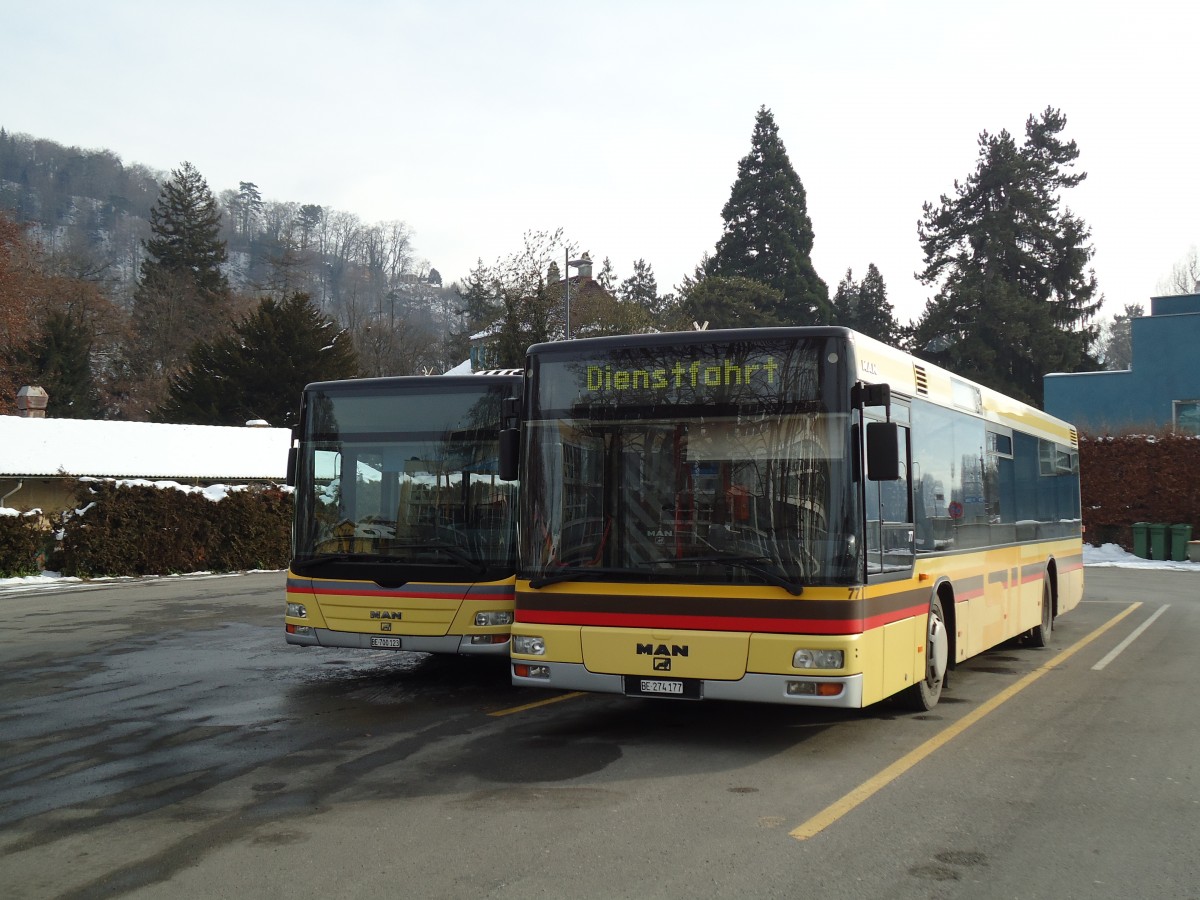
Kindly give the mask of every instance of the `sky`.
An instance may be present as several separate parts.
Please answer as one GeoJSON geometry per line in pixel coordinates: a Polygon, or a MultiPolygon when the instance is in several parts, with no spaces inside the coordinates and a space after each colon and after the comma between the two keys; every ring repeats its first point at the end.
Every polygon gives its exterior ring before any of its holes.
{"type": "Polygon", "coordinates": [[[860,280],[871,262],[879,268],[900,322],[917,318],[933,291],[914,280],[923,260],[916,230],[925,202],[936,203],[976,168],[979,133],[1007,130],[1021,141],[1026,120],[1050,106],[1062,110],[1088,179],[1066,195],[1065,204],[1090,227],[1105,317],[1160,293],[1173,268],[1200,242],[1200,73],[1195,63],[1200,4],[1152,0],[1130,3],[1009,0],[1005,3],[769,0],[559,0],[344,0],[338,3],[210,0],[202,5],[116,0],[0,0],[0,127],[84,149],[101,149],[165,173],[190,160],[217,194],[251,180],[266,199],[321,204],[375,222],[405,221],[413,233],[413,252],[450,282],[521,250],[525,233],[561,229],[577,251],[610,261],[623,279],[639,258],[652,265],[661,294],[674,289],[715,246],[739,160],[748,153],[757,109],[767,106],[805,190],[815,235],[812,262],[832,293],[849,267],[860,280]]]}

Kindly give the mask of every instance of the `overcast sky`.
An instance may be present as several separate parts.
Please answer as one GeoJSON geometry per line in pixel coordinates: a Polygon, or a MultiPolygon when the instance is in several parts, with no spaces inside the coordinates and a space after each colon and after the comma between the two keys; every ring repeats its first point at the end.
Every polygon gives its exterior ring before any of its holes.
{"type": "Polygon", "coordinates": [[[520,249],[525,231],[564,228],[567,238],[626,277],[639,257],[652,265],[662,293],[674,288],[715,245],[738,162],[749,150],[756,110],[768,106],[807,194],[815,235],[814,264],[833,292],[848,267],[861,279],[869,262],[878,265],[901,322],[918,316],[930,292],[912,278],[923,262],[916,232],[923,202],[937,200],[975,169],[979,132],[1008,130],[1021,139],[1027,117],[1053,105],[1064,112],[1088,179],[1066,201],[1092,229],[1096,271],[1109,314],[1148,299],[1200,238],[1200,4],[1157,2],[843,2],[804,0],[596,0],[581,2],[419,0],[165,3],[128,0],[0,0],[0,127],[69,145],[112,150],[125,161],[165,171],[191,160],[216,193],[252,180],[266,199],[326,205],[372,222],[402,220],[413,230],[415,252],[450,281],[520,249]]]}

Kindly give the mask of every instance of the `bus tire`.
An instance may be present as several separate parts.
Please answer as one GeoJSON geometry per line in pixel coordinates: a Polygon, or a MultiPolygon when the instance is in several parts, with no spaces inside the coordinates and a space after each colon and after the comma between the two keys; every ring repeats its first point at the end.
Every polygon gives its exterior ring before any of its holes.
{"type": "Polygon", "coordinates": [[[905,705],[917,712],[929,711],[938,703],[944,685],[948,665],[950,638],[940,598],[936,593],[932,598],[927,621],[925,665],[922,680],[906,689],[902,695],[905,705]]]}
{"type": "Polygon", "coordinates": [[[1047,647],[1053,630],[1053,598],[1048,574],[1043,580],[1043,588],[1041,606],[1041,621],[1038,626],[1034,627],[1030,633],[1032,645],[1039,648],[1047,647]]]}

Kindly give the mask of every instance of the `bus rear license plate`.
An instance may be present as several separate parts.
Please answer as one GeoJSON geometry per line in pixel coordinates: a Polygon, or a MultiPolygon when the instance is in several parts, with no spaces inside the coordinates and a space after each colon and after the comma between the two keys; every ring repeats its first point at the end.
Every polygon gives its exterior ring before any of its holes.
{"type": "Polygon", "coordinates": [[[401,638],[397,637],[370,637],[370,647],[374,648],[401,649],[401,638]]]}
{"type": "Polygon", "coordinates": [[[669,694],[682,695],[684,692],[684,687],[681,681],[657,679],[640,679],[640,689],[642,693],[657,694],[669,694]]]}

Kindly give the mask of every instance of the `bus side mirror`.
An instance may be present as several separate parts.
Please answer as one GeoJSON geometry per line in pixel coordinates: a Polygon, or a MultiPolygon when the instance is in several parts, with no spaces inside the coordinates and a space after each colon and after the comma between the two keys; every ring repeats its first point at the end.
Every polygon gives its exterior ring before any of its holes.
{"type": "Polygon", "coordinates": [[[503,480],[517,480],[519,472],[520,430],[515,428],[504,428],[499,431],[499,455],[498,476],[503,480]]]}
{"type": "Polygon", "coordinates": [[[899,440],[898,424],[894,422],[868,422],[866,428],[867,478],[873,481],[894,481],[900,479],[899,440]]]}
{"type": "Polygon", "coordinates": [[[289,447],[286,471],[285,484],[291,487],[295,487],[296,481],[297,455],[297,447],[289,447]]]}

